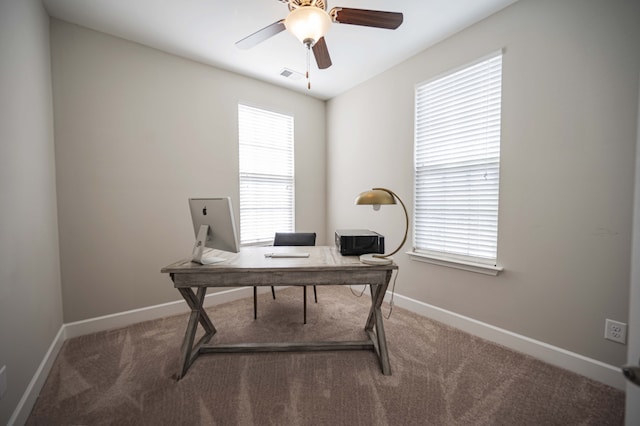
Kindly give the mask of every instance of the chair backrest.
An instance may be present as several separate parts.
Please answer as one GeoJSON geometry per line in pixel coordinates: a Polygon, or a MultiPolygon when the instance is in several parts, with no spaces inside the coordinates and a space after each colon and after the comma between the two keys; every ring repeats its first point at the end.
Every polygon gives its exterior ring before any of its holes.
{"type": "Polygon", "coordinates": [[[276,246],[315,246],[316,233],[299,232],[288,233],[284,233],[278,232],[275,235],[273,245],[276,246]]]}

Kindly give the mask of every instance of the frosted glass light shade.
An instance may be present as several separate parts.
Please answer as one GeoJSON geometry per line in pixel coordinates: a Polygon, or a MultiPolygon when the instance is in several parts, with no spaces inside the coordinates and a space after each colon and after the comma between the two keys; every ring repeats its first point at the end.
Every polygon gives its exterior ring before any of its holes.
{"type": "Polygon", "coordinates": [[[297,8],[290,12],[284,22],[286,29],[294,35],[304,44],[310,44],[311,47],[321,38],[325,35],[331,23],[331,19],[325,11],[315,6],[307,6],[297,8]]]}

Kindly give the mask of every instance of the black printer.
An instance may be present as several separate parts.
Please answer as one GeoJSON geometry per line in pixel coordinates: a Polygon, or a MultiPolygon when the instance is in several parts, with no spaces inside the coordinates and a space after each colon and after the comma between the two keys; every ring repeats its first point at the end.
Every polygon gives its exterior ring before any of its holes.
{"type": "Polygon", "coordinates": [[[373,253],[384,254],[384,236],[381,235],[373,231],[361,229],[347,229],[343,230],[335,230],[335,243],[338,250],[342,255],[359,255],[373,253]]]}

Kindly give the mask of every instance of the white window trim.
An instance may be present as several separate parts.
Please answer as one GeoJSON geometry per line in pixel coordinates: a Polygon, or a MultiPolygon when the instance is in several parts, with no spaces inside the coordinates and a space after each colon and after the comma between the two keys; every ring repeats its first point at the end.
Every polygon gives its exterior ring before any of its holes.
{"type": "Polygon", "coordinates": [[[405,253],[408,254],[412,260],[463,270],[488,275],[496,276],[505,269],[501,266],[478,263],[446,256],[442,254],[429,254],[421,252],[410,251],[405,253]]]}

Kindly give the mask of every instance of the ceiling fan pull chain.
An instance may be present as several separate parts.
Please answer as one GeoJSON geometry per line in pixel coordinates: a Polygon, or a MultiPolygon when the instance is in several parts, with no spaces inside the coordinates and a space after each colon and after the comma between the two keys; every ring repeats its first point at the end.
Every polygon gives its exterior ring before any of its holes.
{"type": "Polygon", "coordinates": [[[309,42],[307,45],[307,55],[306,59],[307,59],[306,63],[307,67],[306,73],[306,77],[308,85],[308,90],[312,89],[311,88],[310,77],[310,57],[311,45],[309,42]]]}

